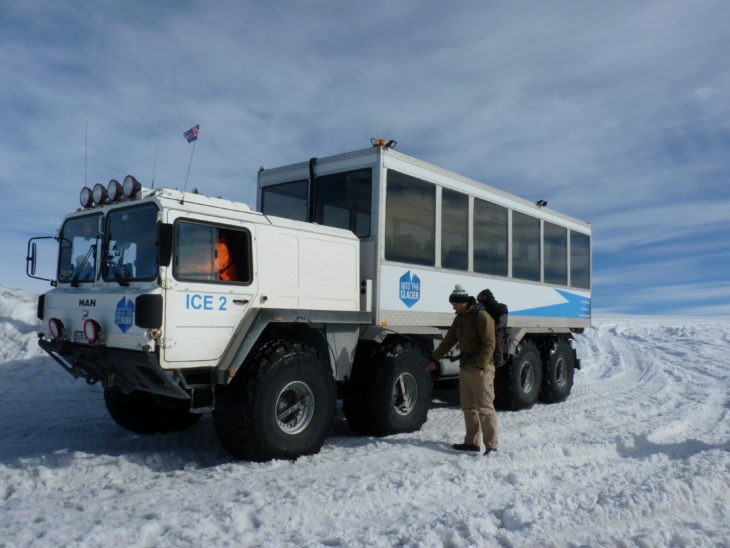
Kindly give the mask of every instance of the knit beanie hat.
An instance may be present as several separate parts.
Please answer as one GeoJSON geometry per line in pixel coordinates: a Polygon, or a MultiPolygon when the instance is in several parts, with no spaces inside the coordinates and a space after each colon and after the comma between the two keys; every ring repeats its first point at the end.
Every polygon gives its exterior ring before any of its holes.
{"type": "Polygon", "coordinates": [[[460,284],[456,284],[454,289],[449,297],[449,303],[466,303],[469,301],[469,297],[465,289],[460,284]]]}
{"type": "Polygon", "coordinates": [[[485,306],[489,305],[496,304],[496,300],[492,292],[488,289],[484,289],[479,293],[477,297],[477,301],[485,306]]]}

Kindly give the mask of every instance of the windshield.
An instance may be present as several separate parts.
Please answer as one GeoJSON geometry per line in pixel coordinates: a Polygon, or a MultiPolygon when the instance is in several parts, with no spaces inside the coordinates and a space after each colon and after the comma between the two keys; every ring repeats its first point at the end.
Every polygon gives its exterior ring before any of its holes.
{"type": "Polygon", "coordinates": [[[107,227],[105,251],[106,257],[103,267],[102,272],[105,281],[115,281],[121,284],[136,280],[151,280],[157,277],[157,209],[153,204],[143,206],[126,208],[110,211],[107,215],[107,227]]]}
{"type": "Polygon", "coordinates": [[[94,282],[96,271],[96,246],[99,230],[100,213],[81,217],[69,218],[63,225],[60,236],[60,250],[58,270],[58,281],[63,282],[94,282]]]}

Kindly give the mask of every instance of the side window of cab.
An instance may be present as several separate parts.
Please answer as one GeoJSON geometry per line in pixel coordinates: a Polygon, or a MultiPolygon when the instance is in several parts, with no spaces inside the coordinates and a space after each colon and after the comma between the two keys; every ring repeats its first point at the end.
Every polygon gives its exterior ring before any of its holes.
{"type": "Polygon", "coordinates": [[[173,274],[175,278],[182,281],[249,284],[252,280],[251,238],[248,230],[182,220],[175,223],[173,274]]]}

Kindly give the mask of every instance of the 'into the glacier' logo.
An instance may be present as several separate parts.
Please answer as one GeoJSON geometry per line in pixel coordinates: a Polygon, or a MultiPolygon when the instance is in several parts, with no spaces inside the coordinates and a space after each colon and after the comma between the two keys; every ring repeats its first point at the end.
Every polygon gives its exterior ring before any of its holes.
{"type": "Polygon", "coordinates": [[[411,275],[411,271],[407,271],[400,279],[399,292],[399,297],[406,306],[410,308],[420,299],[420,284],[421,286],[420,278],[416,275],[411,275]]]}
{"type": "Polygon", "coordinates": [[[135,306],[133,301],[124,297],[117,303],[115,314],[115,322],[121,330],[121,331],[125,333],[133,326],[135,306]]]}

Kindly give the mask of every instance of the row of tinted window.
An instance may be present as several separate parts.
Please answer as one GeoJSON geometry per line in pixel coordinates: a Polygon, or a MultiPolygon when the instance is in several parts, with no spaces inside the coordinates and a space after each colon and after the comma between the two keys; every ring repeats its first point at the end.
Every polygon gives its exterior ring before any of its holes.
{"type": "Polygon", "coordinates": [[[372,189],[372,168],[366,168],[352,171],[316,177],[314,188],[314,210],[310,215],[310,203],[308,197],[308,180],[300,180],[262,188],[262,213],[303,221],[312,221],[321,224],[351,230],[360,238],[370,236],[372,189]]]}
{"type": "MultiPolygon", "coordinates": [[[[436,186],[421,180],[392,170],[387,175],[385,239],[385,259],[430,266],[435,266],[436,186]]],[[[570,237],[570,280],[573,287],[590,288],[590,239],[588,235],[570,231],[565,228],[545,221],[543,226],[542,248],[544,269],[542,282],[568,286],[568,237],[570,237]]],[[[473,268],[475,272],[508,277],[508,209],[475,197],[473,219],[473,268]]],[[[469,199],[467,195],[443,188],[441,210],[441,267],[459,270],[468,270],[469,199]]],[[[512,215],[512,277],[526,280],[541,281],[541,250],[540,219],[513,210],[512,215]]]]}
{"type": "MultiPolygon", "coordinates": [[[[82,283],[96,281],[99,265],[104,281],[124,283],[155,280],[158,272],[158,247],[157,208],[152,204],[111,210],[104,221],[100,213],[68,219],[63,226],[60,239],[60,254],[58,276],[60,282],[82,283]],[[103,260],[97,261],[98,244],[104,239],[102,248],[103,260]]],[[[173,272],[176,279],[191,281],[250,283],[252,279],[250,233],[245,230],[194,222],[180,221],[175,223],[175,238],[173,272]]]]}

